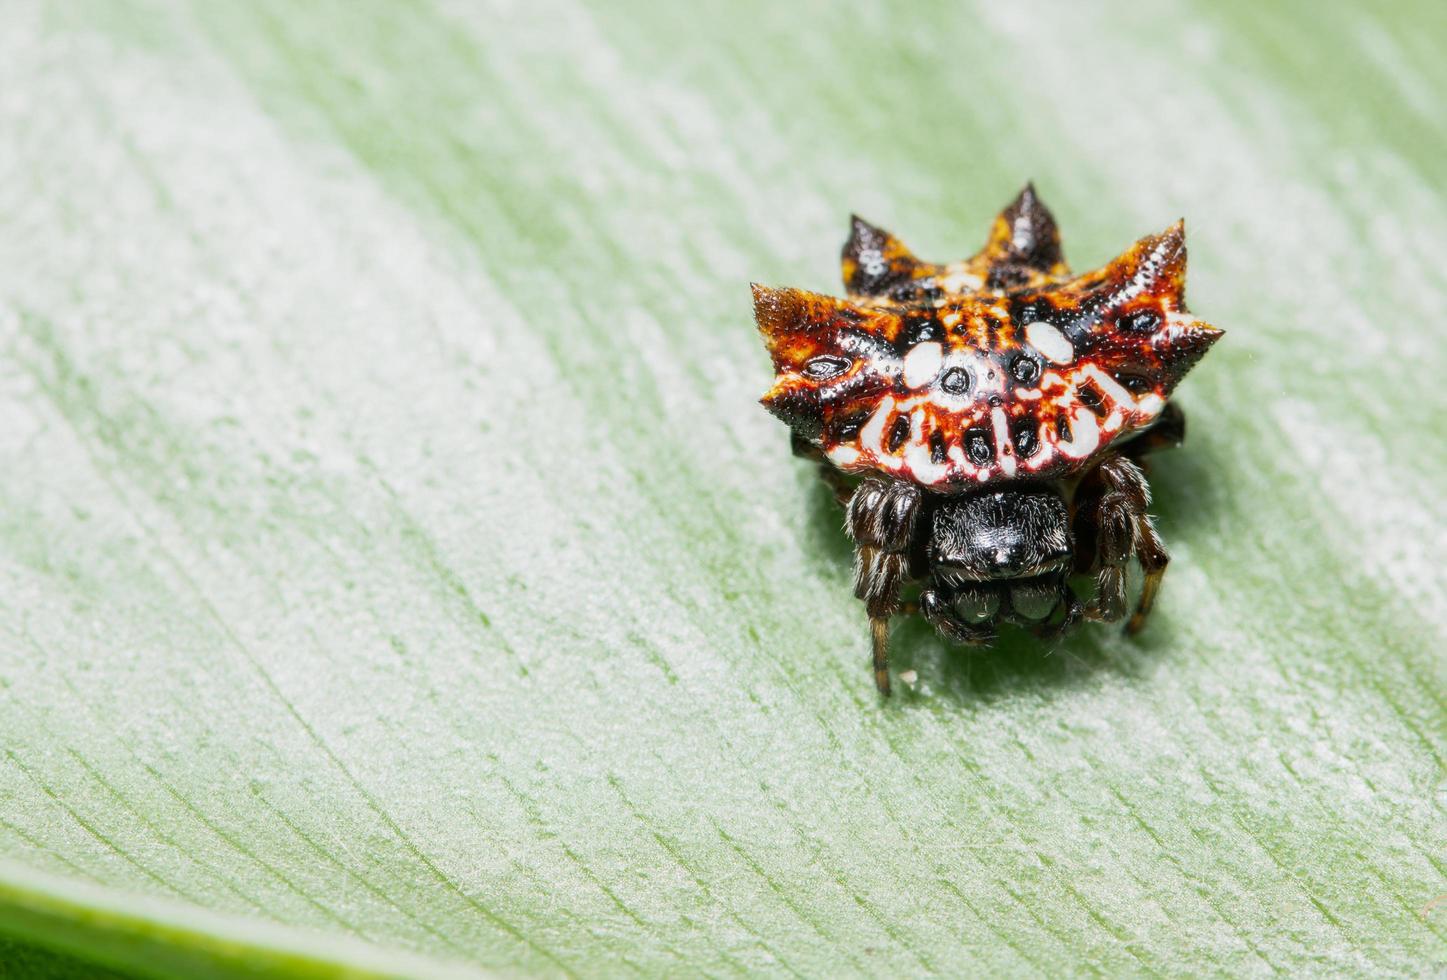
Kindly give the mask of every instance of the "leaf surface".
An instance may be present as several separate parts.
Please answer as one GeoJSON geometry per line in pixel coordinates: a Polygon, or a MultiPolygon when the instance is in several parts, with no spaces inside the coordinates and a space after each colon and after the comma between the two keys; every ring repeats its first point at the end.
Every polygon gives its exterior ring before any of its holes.
{"type": "Polygon", "coordinates": [[[1139,5],[825,4],[100,3],[8,5],[0,47],[0,850],[0,931],[18,946],[161,975],[381,971],[448,976],[457,967],[544,974],[1425,974],[1441,968],[1447,920],[1444,509],[1447,90],[1443,7],[1183,2],[1139,5]],[[851,211],[896,230],[926,255],[968,255],[1027,177],[1053,207],[1071,263],[1085,269],[1184,214],[1190,224],[1192,309],[1228,332],[1177,393],[1190,421],[1187,445],[1154,465],[1157,515],[1174,560],[1153,622],[1137,641],[1092,627],[1049,649],[1016,639],[987,654],[946,648],[919,622],[895,628],[896,671],[917,670],[918,685],[884,705],[875,699],[839,512],[757,401],[771,375],[750,317],[749,280],[831,291],[851,211]]]}

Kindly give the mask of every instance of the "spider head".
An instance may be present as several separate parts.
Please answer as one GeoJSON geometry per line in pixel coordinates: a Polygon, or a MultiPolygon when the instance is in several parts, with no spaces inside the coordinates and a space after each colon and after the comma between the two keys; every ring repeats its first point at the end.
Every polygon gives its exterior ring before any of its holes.
{"type": "Polygon", "coordinates": [[[1060,602],[1074,552],[1068,508],[1059,491],[1051,487],[1032,487],[982,492],[950,500],[934,510],[928,554],[935,583],[948,594],[956,616],[967,624],[986,624],[1002,617],[1033,624],[1049,618],[1060,602]]]}
{"type": "Polygon", "coordinates": [[[951,577],[967,581],[984,581],[1027,577],[1064,569],[1069,565],[1073,544],[1069,526],[1069,512],[1063,497],[1055,488],[1001,489],[969,495],[953,500],[935,510],[929,547],[932,566],[951,577]]]}

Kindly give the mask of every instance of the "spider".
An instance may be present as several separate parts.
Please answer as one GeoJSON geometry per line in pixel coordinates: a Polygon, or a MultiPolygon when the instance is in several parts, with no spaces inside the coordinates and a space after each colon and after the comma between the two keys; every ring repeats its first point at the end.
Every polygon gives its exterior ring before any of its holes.
{"type": "Polygon", "coordinates": [[[1136,633],[1152,609],[1169,557],[1149,514],[1150,493],[1143,466],[1147,454],[1182,442],[1185,416],[1168,396],[1222,333],[1191,315],[1183,304],[1186,257],[1183,222],[1142,240],[1096,271],[1072,276],[1063,258],[1057,224],[1030,184],[995,219],[984,249],[968,260],[940,265],[918,260],[897,238],[855,216],[841,257],[847,298],[753,285],[755,316],[777,376],[761,404],[790,427],[794,453],[815,462],[847,513],[846,527],[855,547],[855,592],[869,616],[876,686],[889,695],[888,631],[893,614],[920,612],[947,640],[988,646],[1008,622],[1048,640],[1086,620],[1114,623],[1127,615],[1125,567],[1133,556],[1143,569],[1144,585],[1125,628],[1136,633]],[[1093,574],[1094,589],[1083,602],[1069,582],[1076,574],[1093,574]],[[901,592],[917,583],[918,601],[903,602],[901,592]]]}

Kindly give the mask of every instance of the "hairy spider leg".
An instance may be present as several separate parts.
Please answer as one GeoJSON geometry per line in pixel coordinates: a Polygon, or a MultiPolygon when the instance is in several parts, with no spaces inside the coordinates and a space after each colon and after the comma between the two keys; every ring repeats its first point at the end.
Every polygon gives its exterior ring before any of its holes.
{"type": "Polygon", "coordinates": [[[899,591],[907,572],[908,552],[913,542],[923,493],[915,484],[870,478],[860,484],[849,500],[847,528],[856,545],[855,595],[865,603],[870,625],[873,666],[876,686],[882,695],[888,696],[891,692],[888,664],[889,617],[900,610],[899,591]]]}
{"type": "Polygon", "coordinates": [[[1149,486],[1143,471],[1135,461],[1118,453],[1105,458],[1096,471],[1105,491],[1096,505],[1097,554],[1100,565],[1097,577],[1095,598],[1085,613],[1089,619],[1112,623],[1125,616],[1125,564],[1133,554],[1139,561],[1145,577],[1140,600],[1126,627],[1128,633],[1135,633],[1141,628],[1153,605],[1169,560],[1169,556],[1147,511],[1150,501],[1149,486]]]}

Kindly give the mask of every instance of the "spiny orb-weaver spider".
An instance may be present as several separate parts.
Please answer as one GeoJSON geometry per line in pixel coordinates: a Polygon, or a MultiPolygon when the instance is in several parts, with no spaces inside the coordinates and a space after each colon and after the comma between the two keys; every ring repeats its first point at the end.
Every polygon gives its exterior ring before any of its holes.
{"type": "Polygon", "coordinates": [[[1028,184],[995,220],[985,247],[971,259],[946,265],[920,261],[896,238],[855,216],[841,257],[847,298],[753,285],[755,315],[777,375],[762,404],[790,427],[796,454],[814,460],[843,505],[856,552],[855,594],[865,603],[870,623],[876,685],[890,693],[887,647],[890,616],[917,610],[947,639],[987,646],[1003,621],[1017,624],[1044,638],[1059,636],[1084,619],[1111,622],[1126,615],[1125,565],[1135,555],[1145,580],[1127,631],[1139,630],[1153,603],[1169,557],[1146,509],[1151,498],[1141,463],[1149,452],[1181,443],[1185,417],[1168,399],[1176,385],[1222,333],[1191,315],[1184,305],[1186,254],[1183,223],[1141,240],[1102,268],[1076,277],[1066,266],[1053,216],[1028,184]],[[1094,593],[1083,603],[1067,580],[1093,572],[1094,593]],[[901,588],[920,583],[918,603],[901,603],[901,588]]]}

